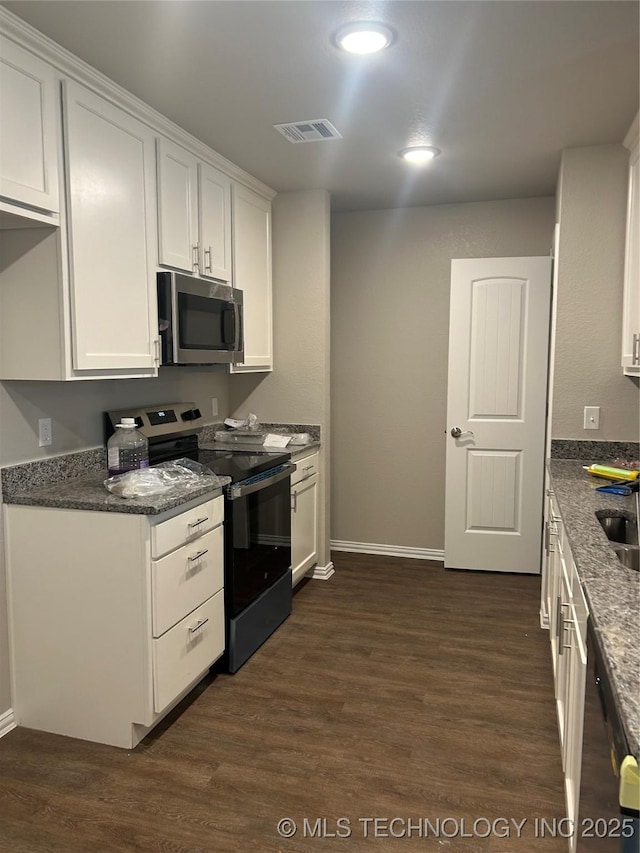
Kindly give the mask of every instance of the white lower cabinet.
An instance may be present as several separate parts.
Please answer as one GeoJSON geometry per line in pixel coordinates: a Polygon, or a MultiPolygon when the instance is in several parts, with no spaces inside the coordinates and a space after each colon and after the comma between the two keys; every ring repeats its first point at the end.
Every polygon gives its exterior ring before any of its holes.
{"type": "Polygon", "coordinates": [[[153,641],[154,695],[154,710],[158,713],[162,711],[211,665],[223,652],[225,647],[224,596],[222,589],[159,638],[153,641]]]}
{"type": "MultiPolygon", "coordinates": [[[[586,650],[587,606],[571,551],[552,492],[549,496],[548,519],[551,523],[546,539],[548,543],[548,557],[546,561],[546,581],[543,567],[543,589],[547,590],[547,605],[562,763],[565,779],[565,796],[567,817],[574,822],[579,812],[579,801],[587,661],[586,650]]],[[[578,832],[569,839],[569,851],[575,850],[578,832]]]]}
{"type": "Polygon", "coordinates": [[[223,497],[212,499],[197,499],[157,517],[133,514],[5,505],[9,600],[14,681],[14,711],[17,725],[132,749],[187,692],[225,651],[223,572],[223,497]]]}
{"type": "Polygon", "coordinates": [[[297,471],[291,477],[291,536],[292,558],[292,581],[295,586],[317,562],[318,550],[318,534],[319,454],[315,453],[311,456],[295,461],[297,471]]]}
{"type": "Polygon", "coordinates": [[[622,360],[623,373],[633,376],[640,376],[640,157],[638,115],[636,117],[624,143],[630,149],[628,192],[628,203],[625,254],[624,288],[623,299],[622,360]]]}

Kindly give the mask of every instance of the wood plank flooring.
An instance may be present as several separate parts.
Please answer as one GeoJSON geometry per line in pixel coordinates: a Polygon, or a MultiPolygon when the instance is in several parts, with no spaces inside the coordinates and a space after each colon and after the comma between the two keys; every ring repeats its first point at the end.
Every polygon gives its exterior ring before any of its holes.
{"type": "Polygon", "coordinates": [[[441,850],[451,853],[553,853],[569,849],[565,838],[541,837],[535,819],[558,820],[563,816],[563,791],[548,638],[538,625],[539,577],[445,571],[439,563],[335,553],[336,574],[329,582],[309,581],[296,591],[293,615],[235,676],[209,675],[173,715],[132,752],[17,728],[0,741],[0,850],[15,853],[117,853],[121,851],[161,851],[165,853],[304,853],[308,851],[441,850]],[[280,838],[275,825],[284,817],[295,819],[299,829],[293,838],[280,838]]]}

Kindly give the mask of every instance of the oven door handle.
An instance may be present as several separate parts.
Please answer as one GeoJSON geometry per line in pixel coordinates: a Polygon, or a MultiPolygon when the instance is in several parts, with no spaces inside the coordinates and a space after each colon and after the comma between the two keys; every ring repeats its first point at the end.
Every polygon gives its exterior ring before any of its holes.
{"type": "Polygon", "coordinates": [[[228,495],[230,500],[235,500],[270,486],[286,478],[290,477],[296,469],[295,465],[287,463],[283,467],[283,469],[270,477],[261,480],[257,482],[246,485],[239,484],[229,486],[229,490],[228,495]]]}

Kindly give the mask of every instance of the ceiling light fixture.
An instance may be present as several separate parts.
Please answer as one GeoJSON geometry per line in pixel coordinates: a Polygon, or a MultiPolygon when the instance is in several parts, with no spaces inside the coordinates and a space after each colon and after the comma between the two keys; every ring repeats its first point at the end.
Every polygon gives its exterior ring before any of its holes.
{"type": "Polygon", "coordinates": [[[335,36],[335,45],[348,52],[362,55],[377,52],[389,46],[394,39],[394,33],[390,28],[381,23],[364,21],[347,24],[338,30],[335,36]]]}
{"type": "Polygon", "coordinates": [[[398,152],[398,156],[410,163],[417,165],[422,165],[429,162],[439,155],[440,150],[436,148],[428,146],[412,146],[403,149],[398,152]]]}

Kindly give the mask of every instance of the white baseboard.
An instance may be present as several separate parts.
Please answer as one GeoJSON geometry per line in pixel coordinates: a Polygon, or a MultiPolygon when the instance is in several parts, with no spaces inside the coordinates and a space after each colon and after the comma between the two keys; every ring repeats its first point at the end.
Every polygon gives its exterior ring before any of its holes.
{"type": "Polygon", "coordinates": [[[326,566],[320,566],[316,565],[311,571],[310,569],[309,575],[312,579],[327,580],[335,573],[333,562],[329,562],[326,566]]]}
{"type": "Polygon", "coordinates": [[[10,709],[0,715],[0,737],[1,737],[7,734],[16,727],[16,724],[13,710],[10,709]]]}
{"type": "Polygon", "coordinates": [[[332,550],[347,552],[379,555],[436,561],[444,562],[444,550],[391,545],[372,543],[366,543],[337,540],[331,540],[330,545],[332,550]]]}

